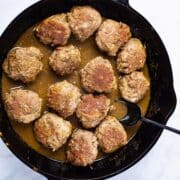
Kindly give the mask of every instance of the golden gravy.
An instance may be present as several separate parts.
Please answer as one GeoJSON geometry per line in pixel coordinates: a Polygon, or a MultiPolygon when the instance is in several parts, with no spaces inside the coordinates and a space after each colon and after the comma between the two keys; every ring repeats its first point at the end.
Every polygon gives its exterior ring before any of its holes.
{"type": "MultiPolygon", "coordinates": [[[[34,37],[33,30],[34,26],[26,31],[20,38],[15,45],[16,46],[26,47],[30,46],[34,46],[40,49],[44,55],[43,61],[44,67],[43,72],[40,73],[34,82],[26,85],[23,85],[14,81],[9,79],[4,73],[2,79],[2,91],[3,95],[11,89],[11,88],[19,86],[23,86],[28,89],[32,90],[38,93],[43,100],[43,111],[47,111],[46,102],[46,95],[48,87],[52,84],[59,81],[66,79],[70,82],[79,87],[80,87],[80,80],[78,72],[75,72],[71,75],[64,77],[58,77],[50,68],[48,64],[48,59],[51,53],[52,53],[52,49],[46,46],[41,43],[34,37]]],[[[21,138],[25,142],[31,147],[35,150],[41,154],[46,156],[52,159],[63,161],[65,160],[65,146],[61,148],[56,152],[52,152],[52,151],[44,147],[39,143],[36,140],[33,133],[33,123],[27,125],[21,124],[11,121],[12,126],[16,132],[21,138]]],[[[95,44],[94,37],[89,38],[89,39],[82,43],[78,41],[73,38],[70,39],[69,44],[72,44],[78,47],[81,53],[82,62],[79,69],[82,69],[92,58],[103,55],[104,57],[109,59],[112,64],[117,78],[118,78],[118,74],[115,65],[115,58],[108,57],[100,52],[95,44]]],[[[109,114],[119,118],[123,117],[126,113],[126,107],[121,104],[113,103],[114,100],[120,97],[118,89],[116,89],[107,95],[111,100],[111,102],[116,107],[109,114]]],[[[150,100],[150,90],[148,92],[142,101],[139,102],[139,105],[143,114],[145,114],[147,110],[150,100]]],[[[128,140],[132,138],[140,127],[140,122],[136,125],[131,127],[125,127],[128,135],[128,140]]],[[[74,116],[67,119],[72,123],[74,128],[81,127],[76,117],[74,116]]],[[[149,75],[148,70],[146,64],[143,70],[146,77],[149,79],[149,75]]],[[[101,158],[103,155],[100,151],[98,158],[101,158]]]]}

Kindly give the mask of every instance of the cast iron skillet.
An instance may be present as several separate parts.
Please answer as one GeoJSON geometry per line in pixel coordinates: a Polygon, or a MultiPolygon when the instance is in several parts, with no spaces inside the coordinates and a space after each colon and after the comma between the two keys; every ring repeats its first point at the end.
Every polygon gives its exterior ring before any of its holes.
{"type": "MultiPolygon", "coordinates": [[[[8,52],[24,31],[31,26],[43,19],[54,14],[69,11],[72,6],[77,5],[90,5],[96,8],[103,16],[127,23],[131,28],[133,36],[140,38],[147,47],[147,63],[149,68],[151,80],[151,100],[146,117],[159,122],[165,124],[175,108],[176,104],[176,98],[173,86],[173,81],[171,68],[168,55],[164,46],[160,38],[152,26],[139,14],[129,6],[128,0],[42,0],[24,11],[11,23],[0,38],[0,62],[2,63],[8,52]]],[[[50,179],[54,178],[67,179],[103,179],[119,173],[129,168],[143,157],[153,146],[160,136],[162,130],[149,125],[143,124],[134,138],[123,148],[117,151],[105,158],[99,161],[97,161],[90,167],[75,167],[69,164],[66,164],[49,159],[39,154],[22,142],[18,136],[13,130],[4,110],[2,102],[0,103],[0,129],[2,133],[2,138],[12,152],[26,164],[35,170],[43,174],[50,179]]],[[[1,70],[1,77],[2,75],[2,68],[1,70]]]]}

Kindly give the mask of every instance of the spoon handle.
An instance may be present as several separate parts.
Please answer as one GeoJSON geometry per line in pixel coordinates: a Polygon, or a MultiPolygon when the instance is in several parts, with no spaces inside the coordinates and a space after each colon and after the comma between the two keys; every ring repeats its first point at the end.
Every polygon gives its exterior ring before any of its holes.
{"type": "Polygon", "coordinates": [[[153,125],[160,128],[165,129],[177,134],[180,134],[180,130],[167,126],[159,123],[155,121],[153,121],[149,119],[142,117],[141,120],[142,121],[153,125]]]}

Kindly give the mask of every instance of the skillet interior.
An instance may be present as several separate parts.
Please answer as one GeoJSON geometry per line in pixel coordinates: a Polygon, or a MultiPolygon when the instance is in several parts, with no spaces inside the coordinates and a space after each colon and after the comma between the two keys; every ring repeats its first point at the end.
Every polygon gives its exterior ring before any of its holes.
{"type": "MultiPolygon", "coordinates": [[[[147,48],[147,62],[151,78],[151,100],[148,111],[147,117],[165,124],[176,106],[176,99],[173,87],[173,82],[171,68],[166,50],[159,37],[151,25],[142,17],[136,12],[128,6],[111,1],[101,0],[80,0],[82,1],[74,0],[44,0],[36,4],[26,10],[13,21],[3,34],[0,40],[0,56],[1,64],[7,53],[13,46],[20,36],[26,29],[44,18],[57,13],[69,11],[72,6],[79,4],[86,5],[88,4],[98,9],[103,16],[117,20],[121,20],[129,25],[130,25],[133,35],[141,39],[145,44],[147,48]]],[[[159,137],[162,131],[154,127],[150,127],[149,125],[143,124],[136,135],[128,144],[128,145],[104,159],[96,162],[90,167],[83,168],[79,167],[75,167],[69,164],[65,164],[50,160],[43,156],[37,153],[22,142],[12,128],[4,110],[2,102],[1,101],[0,128],[3,134],[2,138],[13,152],[22,160],[27,164],[37,170],[49,177],[59,177],[69,179],[102,178],[110,176],[123,171],[139,160],[152,147],[159,137]]],[[[2,75],[2,68],[1,70],[1,77],[2,75]]]]}

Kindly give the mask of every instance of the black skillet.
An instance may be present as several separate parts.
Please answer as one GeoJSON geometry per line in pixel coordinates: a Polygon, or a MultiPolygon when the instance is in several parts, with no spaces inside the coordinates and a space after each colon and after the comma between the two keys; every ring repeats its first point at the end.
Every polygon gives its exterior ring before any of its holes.
{"type": "MultiPolygon", "coordinates": [[[[66,12],[70,10],[73,5],[90,5],[96,8],[105,17],[114,19],[118,21],[122,21],[130,25],[133,35],[134,36],[139,38],[143,41],[147,48],[147,62],[151,78],[151,100],[146,117],[155,121],[165,124],[175,108],[176,104],[176,98],[173,86],[172,70],[167,52],[160,38],[154,29],[142,16],[129,6],[128,0],[42,0],[24,11],[9,25],[3,34],[0,39],[0,59],[1,65],[8,52],[14,44],[25,30],[41,20],[49,16],[57,13],[66,12]]],[[[37,153],[20,140],[18,136],[13,130],[7,117],[3,107],[2,101],[1,99],[0,110],[0,130],[2,133],[2,138],[12,152],[26,164],[32,168],[43,174],[50,179],[54,178],[65,179],[103,179],[117,174],[129,168],[143,157],[153,146],[161,135],[162,131],[161,129],[143,123],[140,129],[136,135],[126,146],[103,159],[94,163],[91,167],[75,167],[69,164],[66,164],[49,159],[37,153]]],[[[2,68],[1,70],[1,77],[2,75],[2,68]]]]}

